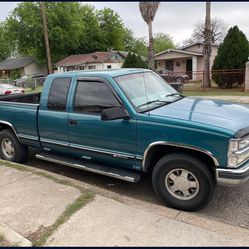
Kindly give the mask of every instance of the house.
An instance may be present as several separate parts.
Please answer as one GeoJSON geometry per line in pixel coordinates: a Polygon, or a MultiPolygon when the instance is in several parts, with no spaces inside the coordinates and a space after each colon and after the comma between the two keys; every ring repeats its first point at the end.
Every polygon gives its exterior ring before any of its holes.
{"type": "Polygon", "coordinates": [[[98,69],[96,70],[107,69],[117,69],[121,68],[128,54],[128,52],[124,51],[109,51],[107,52],[96,52],[88,54],[85,54],[71,55],[67,57],[56,63],[57,68],[59,73],[60,72],[76,70],[93,70],[98,69]]]}
{"type": "Polygon", "coordinates": [[[30,75],[47,75],[47,67],[38,65],[33,57],[19,57],[17,58],[9,58],[1,62],[0,63],[0,78],[9,78],[11,74],[17,71],[21,75],[19,76],[30,75]]]}
{"type": "MultiPolygon", "coordinates": [[[[155,59],[157,69],[167,69],[177,73],[187,73],[192,80],[199,80],[202,76],[202,72],[204,69],[204,59],[203,48],[204,44],[201,42],[198,42],[185,46],[179,49],[169,49],[159,53],[155,54],[154,61],[155,59]]],[[[218,50],[218,45],[212,43],[212,52],[210,60],[210,69],[212,68],[213,62],[218,50]]]]}

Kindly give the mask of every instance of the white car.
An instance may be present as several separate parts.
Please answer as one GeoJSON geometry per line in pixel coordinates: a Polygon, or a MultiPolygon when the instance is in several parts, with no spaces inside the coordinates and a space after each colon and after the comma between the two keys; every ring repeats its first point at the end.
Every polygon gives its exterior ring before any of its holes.
{"type": "Polygon", "coordinates": [[[24,89],[19,87],[14,86],[10,84],[0,84],[0,95],[15,94],[21,94],[25,93],[24,89]]]}

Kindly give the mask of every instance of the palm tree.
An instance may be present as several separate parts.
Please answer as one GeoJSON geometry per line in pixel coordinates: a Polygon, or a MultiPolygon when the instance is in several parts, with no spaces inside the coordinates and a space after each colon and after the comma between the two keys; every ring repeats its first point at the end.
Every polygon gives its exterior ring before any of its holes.
{"type": "Polygon", "coordinates": [[[212,45],[211,47],[212,39],[211,20],[211,2],[206,2],[206,11],[205,26],[203,34],[204,36],[204,77],[203,81],[204,87],[209,87],[211,86],[210,77],[210,58],[212,51],[212,45]]]}
{"type": "Polygon", "coordinates": [[[152,23],[154,19],[159,6],[160,2],[139,2],[139,8],[142,16],[145,22],[147,23],[149,32],[149,37],[148,56],[148,64],[149,68],[153,70],[154,68],[154,59],[153,42],[152,23]]]}

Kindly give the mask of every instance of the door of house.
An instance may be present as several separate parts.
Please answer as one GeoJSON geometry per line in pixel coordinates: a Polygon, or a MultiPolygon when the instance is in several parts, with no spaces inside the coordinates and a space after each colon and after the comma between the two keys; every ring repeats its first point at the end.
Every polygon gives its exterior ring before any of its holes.
{"type": "Polygon", "coordinates": [[[190,79],[192,79],[192,59],[187,59],[186,62],[186,71],[190,79]]]}
{"type": "Polygon", "coordinates": [[[165,63],[165,69],[172,71],[173,71],[174,67],[173,60],[166,60],[165,63]]]}

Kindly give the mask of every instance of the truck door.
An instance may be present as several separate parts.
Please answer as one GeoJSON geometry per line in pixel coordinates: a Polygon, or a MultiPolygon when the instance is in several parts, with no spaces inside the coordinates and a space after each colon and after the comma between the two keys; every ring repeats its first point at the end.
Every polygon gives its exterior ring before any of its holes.
{"type": "Polygon", "coordinates": [[[68,121],[67,98],[69,89],[71,82],[71,77],[57,77],[51,82],[51,86],[48,93],[43,92],[44,96],[42,96],[40,108],[38,114],[38,126],[41,144],[44,149],[48,151],[52,150],[56,151],[67,152],[69,146],[68,135],[68,121]]]}
{"type": "Polygon", "coordinates": [[[122,105],[122,103],[109,84],[109,83],[103,80],[91,80],[87,79],[78,81],[75,90],[75,95],[71,102],[72,104],[72,108],[69,113],[69,134],[70,150],[81,158],[91,161],[95,161],[109,165],[113,164],[118,167],[136,168],[135,162],[136,154],[136,119],[125,120],[123,119],[108,121],[101,121],[101,112],[106,109],[122,105]]]}

